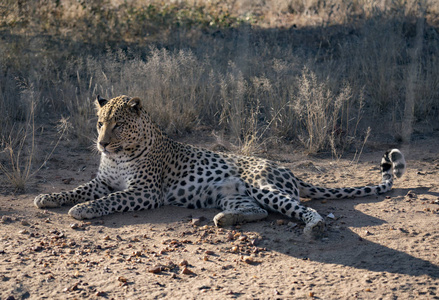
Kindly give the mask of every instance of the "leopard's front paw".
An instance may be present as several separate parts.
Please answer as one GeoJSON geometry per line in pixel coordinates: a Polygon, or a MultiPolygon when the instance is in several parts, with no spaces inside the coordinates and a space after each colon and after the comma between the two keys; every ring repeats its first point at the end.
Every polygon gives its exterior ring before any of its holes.
{"type": "Polygon", "coordinates": [[[215,226],[219,227],[223,227],[232,226],[238,223],[243,220],[239,214],[225,211],[218,213],[213,219],[215,226]]]}
{"type": "Polygon", "coordinates": [[[39,194],[34,200],[34,205],[39,208],[41,208],[58,207],[62,205],[61,199],[54,194],[39,194]]]}
{"type": "Polygon", "coordinates": [[[323,219],[322,219],[315,222],[307,224],[304,229],[304,233],[308,238],[315,239],[322,237],[326,231],[326,227],[325,223],[323,219]]]}
{"type": "Polygon", "coordinates": [[[98,210],[98,209],[87,203],[82,203],[84,204],[78,204],[73,207],[69,210],[68,214],[72,217],[79,220],[86,219],[90,219],[104,215],[98,210]]]}

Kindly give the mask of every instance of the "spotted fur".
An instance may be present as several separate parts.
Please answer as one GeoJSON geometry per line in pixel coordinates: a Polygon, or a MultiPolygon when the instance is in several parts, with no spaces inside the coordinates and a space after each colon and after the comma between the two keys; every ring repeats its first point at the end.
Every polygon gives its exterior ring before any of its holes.
{"type": "Polygon", "coordinates": [[[324,227],[324,220],[314,209],[301,205],[299,196],[307,198],[334,199],[353,197],[360,197],[385,193],[392,188],[394,175],[398,177],[402,176],[406,166],[403,154],[397,149],[388,150],[381,159],[382,183],[378,185],[349,188],[328,188],[313,186],[295,177],[291,171],[268,160],[258,158],[218,153],[176,142],[164,135],[152,121],[138,98],[123,96],[108,100],[98,97],[97,101],[98,115],[97,128],[98,132],[97,147],[101,154],[100,166],[96,178],[70,191],[36,196],[34,203],[38,208],[55,207],[62,205],[74,205],[69,211],[69,215],[77,219],[88,219],[113,213],[157,208],[164,205],[175,205],[190,208],[219,208],[223,211],[214,217],[214,223],[218,226],[227,226],[242,222],[255,221],[265,218],[269,211],[277,211],[287,216],[302,220],[305,224],[305,234],[319,233],[324,227]]]}

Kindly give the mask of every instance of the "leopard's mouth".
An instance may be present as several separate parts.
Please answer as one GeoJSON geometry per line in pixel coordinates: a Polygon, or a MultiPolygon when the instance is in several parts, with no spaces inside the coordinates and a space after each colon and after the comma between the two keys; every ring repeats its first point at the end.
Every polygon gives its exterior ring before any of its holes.
{"type": "Polygon", "coordinates": [[[103,154],[106,156],[110,156],[110,155],[119,153],[119,152],[124,149],[120,146],[116,146],[118,147],[110,147],[112,148],[104,147],[98,147],[98,150],[103,154]]]}
{"type": "Polygon", "coordinates": [[[108,149],[108,146],[106,146],[104,147],[98,144],[97,146],[97,150],[101,153],[107,156],[111,154],[111,149],[108,149]]]}
{"type": "Polygon", "coordinates": [[[109,156],[110,154],[110,153],[107,149],[103,149],[102,151],[101,149],[101,153],[106,156],[109,156]]]}

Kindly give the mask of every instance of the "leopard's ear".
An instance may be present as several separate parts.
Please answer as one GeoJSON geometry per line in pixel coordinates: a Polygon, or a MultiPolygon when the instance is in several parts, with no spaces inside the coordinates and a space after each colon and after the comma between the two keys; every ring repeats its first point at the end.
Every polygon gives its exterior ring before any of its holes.
{"type": "Polygon", "coordinates": [[[97,96],[96,100],[99,106],[99,107],[103,107],[107,102],[108,104],[108,100],[100,97],[100,95],[97,95],[97,96]]]}
{"type": "Polygon", "coordinates": [[[138,114],[140,113],[140,109],[142,105],[141,106],[141,102],[140,98],[136,97],[134,97],[129,100],[127,104],[130,108],[138,114]]]}

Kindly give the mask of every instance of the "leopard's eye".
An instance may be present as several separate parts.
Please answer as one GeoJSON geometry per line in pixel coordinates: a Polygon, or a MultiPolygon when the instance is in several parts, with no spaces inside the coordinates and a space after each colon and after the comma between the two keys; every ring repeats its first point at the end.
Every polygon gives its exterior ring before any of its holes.
{"type": "Polygon", "coordinates": [[[104,125],[103,124],[102,122],[98,122],[98,128],[100,128],[104,125]]]}
{"type": "Polygon", "coordinates": [[[114,127],[113,129],[116,129],[121,127],[123,125],[121,123],[117,122],[114,127]]]}

